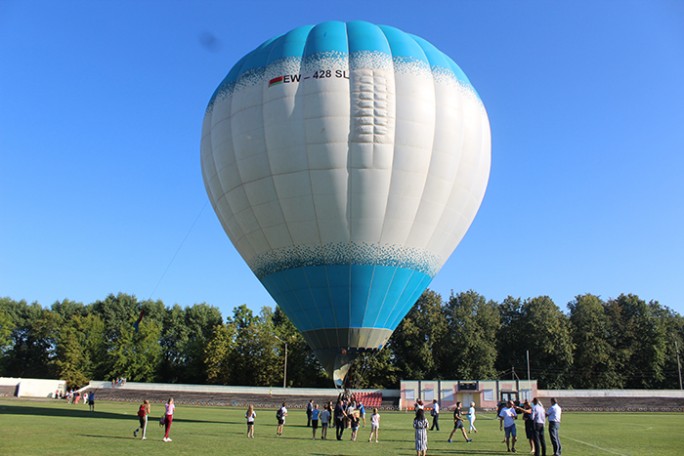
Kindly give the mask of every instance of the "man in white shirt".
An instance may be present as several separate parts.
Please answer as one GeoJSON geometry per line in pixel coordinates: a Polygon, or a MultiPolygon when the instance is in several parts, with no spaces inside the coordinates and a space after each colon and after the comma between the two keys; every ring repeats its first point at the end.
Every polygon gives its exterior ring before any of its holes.
{"type": "Polygon", "coordinates": [[[433,418],[432,426],[431,426],[430,430],[435,430],[439,431],[439,419],[440,407],[436,399],[434,399],[433,402],[433,406],[431,411],[431,415],[433,418]]]}
{"type": "Polygon", "coordinates": [[[516,452],[515,445],[517,439],[517,435],[515,423],[517,416],[513,402],[509,400],[504,408],[502,408],[499,414],[500,426],[500,431],[503,427],[508,452],[516,452]],[[512,446],[511,443],[511,436],[512,438],[512,446]]]}
{"type": "Polygon", "coordinates": [[[311,423],[314,406],[314,402],[312,398],[307,404],[306,408],[307,422],[307,427],[311,427],[311,423]]]}
{"type": "Polygon", "coordinates": [[[560,426],[562,409],[557,403],[556,398],[551,398],[551,406],[546,413],[549,421],[549,433],[554,452],[552,456],[561,456],[562,448],[559,436],[559,430],[560,426]]]}
{"type": "Polygon", "coordinates": [[[287,412],[286,403],[284,402],[283,401],[282,405],[278,411],[277,410],[276,416],[278,425],[277,428],[277,435],[280,436],[282,435],[286,417],[287,416],[287,412]]]}
{"type": "Polygon", "coordinates": [[[544,434],[544,428],[546,416],[545,411],[541,402],[537,398],[533,398],[532,417],[534,427],[535,445],[535,456],[546,456],[546,446],[544,434]]]}

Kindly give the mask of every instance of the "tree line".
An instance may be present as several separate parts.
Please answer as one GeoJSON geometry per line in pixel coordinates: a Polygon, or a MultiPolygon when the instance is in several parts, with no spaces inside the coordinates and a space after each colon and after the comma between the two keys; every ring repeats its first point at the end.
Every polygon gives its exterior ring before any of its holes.
{"type": "MultiPolygon", "coordinates": [[[[578,295],[563,311],[547,296],[524,299],[508,297],[498,304],[473,291],[451,294],[447,300],[428,289],[401,323],[381,352],[363,354],[352,367],[351,383],[354,388],[396,388],[401,379],[491,379],[528,378],[537,379],[541,388],[629,388],[680,389],[677,351],[684,347],[684,317],[654,301],[647,302],[629,293],[606,301],[592,294],[578,295]]],[[[138,301],[135,296],[120,293],[87,305],[67,300],[55,302],[50,308],[0,297],[0,376],[65,379],[72,388],[84,385],[89,381],[124,377],[130,381],[146,382],[282,386],[286,342],[287,346],[287,375],[288,387],[330,387],[331,382],[298,331],[279,308],[263,307],[258,315],[243,304],[225,318],[217,307],[202,303],[183,308],[178,305],[167,307],[159,300],[138,301]]]]}

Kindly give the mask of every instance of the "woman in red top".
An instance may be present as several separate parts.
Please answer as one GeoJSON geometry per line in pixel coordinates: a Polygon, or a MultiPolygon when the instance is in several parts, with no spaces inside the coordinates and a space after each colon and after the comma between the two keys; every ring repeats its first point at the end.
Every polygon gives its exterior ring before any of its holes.
{"type": "Polygon", "coordinates": [[[146,433],[148,421],[148,416],[151,411],[149,400],[144,400],[143,404],[140,405],[138,413],[139,422],[139,426],[134,432],[134,437],[137,437],[138,433],[142,430],[142,439],[145,440],[146,438],[146,433]]]}

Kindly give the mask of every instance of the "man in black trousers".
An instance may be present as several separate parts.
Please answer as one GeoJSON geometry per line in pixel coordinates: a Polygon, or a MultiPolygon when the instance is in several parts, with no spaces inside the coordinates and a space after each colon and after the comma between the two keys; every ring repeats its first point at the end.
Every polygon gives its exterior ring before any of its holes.
{"type": "Polygon", "coordinates": [[[345,426],[345,420],[346,416],[345,407],[342,400],[338,400],[334,410],[334,416],[336,431],[336,439],[341,441],[345,426]]]}
{"type": "Polygon", "coordinates": [[[431,413],[432,418],[433,416],[433,421],[430,430],[435,430],[439,431],[440,430],[439,425],[439,419],[440,407],[436,399],[434,399],[432,408],[431,413]]]}
{"type": "Polygon", "coordinates": [[[312,398],[308,403],[306,407],[307,423],[307,427],[311,427],[311,422],[313,410],[313,404],[314,402],[312,398]]]}
{"type": "Polygon", "coordinates": [[[546,413],[541,402],[538,398],[534,398],[533,401],[532,416],[534,428],[535,444],[535,456],[546,456],[546,446],[544,433],[544,429],[546,417],[546,413]]]}

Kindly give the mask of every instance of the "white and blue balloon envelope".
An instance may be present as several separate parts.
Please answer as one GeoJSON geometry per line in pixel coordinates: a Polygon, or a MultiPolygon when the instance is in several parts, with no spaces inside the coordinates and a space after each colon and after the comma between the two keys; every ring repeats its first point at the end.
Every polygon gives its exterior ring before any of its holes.
{"type": "Polygon", "coordinates": [[[485,107],[467,77],[455,62],[425,40],[392,27],[359,22],[327,22],[301,27],[267,41],[240,60],[231,70],[210,99],[204,120],[201,144],[201,164],[206,190],[223,228],[242,257],[303,336],[338,384],[344,380],[350,362],[359,352],[380,350],[466,233],[484,197],[491,163],[490,129],[485,107]]]}

